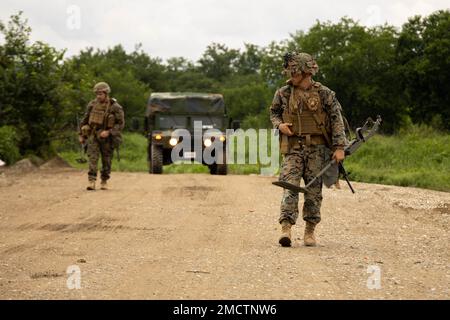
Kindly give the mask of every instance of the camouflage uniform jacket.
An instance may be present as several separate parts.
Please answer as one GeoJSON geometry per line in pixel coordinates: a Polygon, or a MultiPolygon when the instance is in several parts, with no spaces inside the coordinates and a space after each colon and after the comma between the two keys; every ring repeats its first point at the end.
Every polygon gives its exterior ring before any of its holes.
{"type": "MultiPolygon", "coordinates": [[[[111,106],[108,114],[113,114],[115,119],[113,127],[109,129],[113,137],[121,137],[121,133],[125,125],[125,121],[124,112],[122,106],[114,98],[110,99],[111,106]]],[[[87,104],[86,111],[81,121],[79,131],[81,135],[81,127],[89,123],[89,117],[92,110],[97,100],[93,100],[87,104]]]]}
{"type": "MultiPolygon", "coordinates": [[[[327,87],[318,82],[313,81],[311,85],[319,87],[319,95],[324,109],[327,115],[330,124],[333,149],[345,147],[347,141],[345,133],[345,129],[342,114],[342,108],[333,91],[327,87]]],[[[289,100],[292,88],[290,84],[284,86],[276,91],[273,101],[270,107],[270,119],[275,129],[278,129],[279,125],[284,122],[282,117],[284,109],[289,107],[289,100]]]]}

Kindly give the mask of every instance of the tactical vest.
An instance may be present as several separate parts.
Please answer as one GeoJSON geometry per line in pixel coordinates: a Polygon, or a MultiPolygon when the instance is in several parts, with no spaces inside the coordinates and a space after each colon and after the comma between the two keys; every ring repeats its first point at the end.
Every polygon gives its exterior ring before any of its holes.
{"type": "Polygon", "coordinates": [[[110,113],[111,109],[111,102],[109,101],[103,104],[101,103],[95,103],[90,113],[89,118],[89,123],[88,121],[90,127],[96,129],[101,128],[107,130],[113,128],[115,120],[114,115],[110,113]]]}
{"type": "Polygon", "coordinates": [[[302,90],[291,86],[288,104],[284,109],[283,114],[283,123],[292,123],[292,130],[296,136],[292,137],[289,137],[289,146],[284,146],[283,149],[288,150],[295,144],[299,144],[299,140],[303,139],[302,143],[307,145],[314,144],[327,144],[327,140],[331,131],[331,128],[327,127],[327,116],[320,98],[319,91],[320,85],[314,84],[310,90],[302,90]],[[323,127],[327,132],[327,137],[324,137],[323,127]]]}

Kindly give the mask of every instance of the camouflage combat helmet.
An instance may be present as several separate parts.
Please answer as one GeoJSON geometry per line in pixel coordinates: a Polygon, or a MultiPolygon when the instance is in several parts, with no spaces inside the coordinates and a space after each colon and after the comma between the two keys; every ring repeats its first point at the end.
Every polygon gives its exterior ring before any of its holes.
{"type": "Polygon", "coordinates": [[[301,53],[293,52],[291,53],[286,53],[284,56],[284,63],[283,65],[285,69],[284,71],[286,75],[291,76],[296,73],[303,72],[309,73],[314,76],[318,71],[319,67],[314,58],[310,54],[306,53],[301,53]]]}
{"type": "Polygon", "coordinates": [[[108,95],[111,91],[111,89],[109,85],[105,82],[100,82],[95,85],[93,90],[95,94],[96,93],[99,91],[104,92],[106,92],[108,95]]]}

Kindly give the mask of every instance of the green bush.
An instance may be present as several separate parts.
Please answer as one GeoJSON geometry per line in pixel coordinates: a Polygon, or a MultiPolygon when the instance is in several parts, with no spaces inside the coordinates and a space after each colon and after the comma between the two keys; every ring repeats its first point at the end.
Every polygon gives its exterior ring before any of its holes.
{"type": "Polygon", "coordinates": [[[0,129],[0,158],[8,164],[10,165],[20,159],[20,155],[18,145],[17,147],[18,141],[18,137],[15,128],[11,126],[2,126],[0,129]]]}
{"type": "Polygon", "coordinates": [[[419,126],[413,125],[407,130],[403,130],[399,135],[385,136],[377,135],[366,144],[345,162],[347,169],[351,172],[350,179],[357,181],[393,185],[419,187],[443,191],[450,191],[450,148],[450,137],[448,133],[440,132],[428,126],[419,126]]]}

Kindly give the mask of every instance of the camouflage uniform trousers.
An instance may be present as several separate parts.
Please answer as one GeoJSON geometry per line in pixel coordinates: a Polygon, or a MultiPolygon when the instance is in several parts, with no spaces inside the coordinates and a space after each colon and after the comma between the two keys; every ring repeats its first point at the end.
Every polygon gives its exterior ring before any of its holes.
{"type": "Polygon", "coordinates": [[[98,163],[100,156],[102,161],[101,180],[106,181],[110,179],[111,167],[112,160],[113,156],[113,148],[112,143],[110,137],[106,138],[98,138],[94,136],[89,137],[87,152],[89,160],[89,171],[88,173],[89,181],[96,181],[97,177],[98,167],[98,163]]]}
{"type": "MultiPolygon", "coordinates": [[[[307,184],[318,174],[330,159],[331,155],[331,150],[324,145],[313,145],[309,146],[296,147],[290,150],[284,157],[280,176],[280,180],[289,182],[295,185],[300,185],[301,179],[307,184]]],[[[317,225],[321,220],[321,216],[320,212],[322,200],[322,179],[320,178],[308,188],[309,192],[304,194],[303,215],[303,220],[308,221],[317,225]]],[[[281,206],[281,212],[279,220],[280,224],[284,220],[288,220],[291,224],[295,225],[298,218],[299,212],[298,204],[299,200],[299,194],[293,192],[288,190],[284,190],[281,206]]]]}

